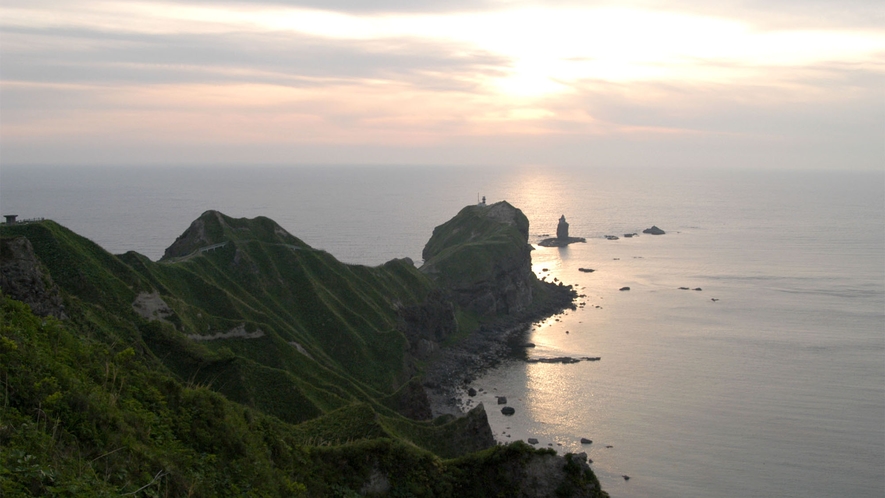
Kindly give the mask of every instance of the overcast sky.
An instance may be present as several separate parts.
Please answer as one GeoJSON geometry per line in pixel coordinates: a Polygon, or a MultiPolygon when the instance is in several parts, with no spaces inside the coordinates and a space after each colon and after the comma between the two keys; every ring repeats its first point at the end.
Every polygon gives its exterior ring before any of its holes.
{"type": "Polygon", "coordinates": [[[0,4],[0,164],[516,164],[861,169],[885,169],[885,2],[877,1],[766,0],[583,2],[344,0],[175,1],[3,0],[0,4]]]}

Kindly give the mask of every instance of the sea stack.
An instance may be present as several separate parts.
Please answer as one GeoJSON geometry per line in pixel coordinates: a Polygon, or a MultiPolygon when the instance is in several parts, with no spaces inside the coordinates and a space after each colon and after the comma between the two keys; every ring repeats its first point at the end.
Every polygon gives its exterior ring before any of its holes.
{"type": "Polygon", "coordinates": [[[548,238],[539,242],[539,246],[550,247],[564,247],[572,243],[581,242],[586,242],[585,238],[575,237],[569,237],[569,226],[564,215],[563,214],[559,220],[556,233],[558,235],[554,238],[548,238]]]}
{"type": "Polygon", "coordinates": [[[558,222],[557,231],[557,239],[568,239],[569,235],[568,232],[569,228],[569,224],[567,223],[564,215],[562,215],[558,222]]]}

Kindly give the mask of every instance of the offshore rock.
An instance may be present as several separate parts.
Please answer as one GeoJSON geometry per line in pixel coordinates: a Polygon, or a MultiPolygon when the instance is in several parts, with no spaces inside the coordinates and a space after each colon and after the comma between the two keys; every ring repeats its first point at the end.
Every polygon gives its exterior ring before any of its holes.
{"type": "Polygon", "coordinates": [[[564,247],[570,244],[580,242],[585,243],[586,239],[578,237],[569,237],[569,224],[567,223],[564,215],[562,215],[558,223],[557,230],[557,234],[556,238],[548,238],[544,239],[538,243],[540,246],[547,247],[564,247]]]}
{"type": "Polygon", "coordinates": [[[544,247],[564,247],[570,244],[575,243],[586,243],[586,239],[578,237],[569,237],[564,239],[558,238],[552,238],[544,239],[537,244],[544,247]]]}
{"type": "Polygon", "coordinates": [[[662,235],[666,233],[666,232],[656,226],[653,225],[653,226],[642,231],[646,234],[658,235],[662,235]]]}
{"type": "Polygon", "coordinates": [[[465,207],[451,220],[435,228],[432,236],[423,250],[424,265],[419,269],[438,283],[457,304],[480,315],[514,315],[531,306],[537,279],[531,269],[531,247],[528,243],[529,221],[522,212],[505,201],[486,206],[478,205],[465,207]]]}
{"type": "Polygon", "coordinates": [[[557,239],[565,239],[569,238],[569,225],[566,221],[565,215],[562,215],[558,222],[557,231],[557,239]]]}
{"type": "Polygon", "coordinates": [[[24,237],[16,237],[9,239],[0,239],[0,289],[12,298],[23,302],[29,305],[33,313],[39,316],[53,316],[60,319],[67,318],[61,296],[57,286],[43,269],[34,251],[30,241],[24,237]]]}

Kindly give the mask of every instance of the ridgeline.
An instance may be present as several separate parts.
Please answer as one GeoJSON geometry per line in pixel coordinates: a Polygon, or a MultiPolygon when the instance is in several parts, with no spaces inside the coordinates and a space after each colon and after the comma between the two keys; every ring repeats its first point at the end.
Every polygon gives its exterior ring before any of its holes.
{"type": "Polygon", "coordinates": [[[531,271],[527,218],[503,201],[490,206],[470,206],[435,231],[424,252],[425,264],[420,270],[407,258],[372,267],[345,264],[297,239],[268,218],[234,219],[212,210],[203,214],[154,262],[134,251],[117,256],[50,220],[0,227],[0,377],[3,400],[0,410],[0,496],[549,496],[606,496],[584,458],[535,449],[521,442],[496,446],[482,405],[462,417],[432,417],[424,378],[446,350],[469,343],[474,334],[546,309],[563,288],[539,282],[531,271]]]}

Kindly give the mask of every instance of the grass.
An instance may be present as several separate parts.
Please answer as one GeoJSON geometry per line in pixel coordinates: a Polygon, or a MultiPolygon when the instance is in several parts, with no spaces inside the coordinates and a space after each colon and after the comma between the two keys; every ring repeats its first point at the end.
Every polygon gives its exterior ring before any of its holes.
{"type": "MultiPolygon", "coordinates": [[[[413,421],[397,413],[412,379],[398,309],[423,303],[438,286],[405,259],[374,267],[342,264],[326,252],[313,250],[266,218],[234,219],[209,211],[200,218],[210,241],[229,240],[228,245],[210,252],[155,262],[133,252],[117,256],[51,221],[2,228],[2,237],[27,237],[47,274],[59,287],[69,319],[62,321],[34,316],[26,305],[1,294],[0,329],[0,496],[60,495],[65,496],[245,496],[348,496],[359,491],[380,470],[387,476],[391,496],[451,496],[461,490],[479,497],[480,490],[498,489],[491,476],[470,469],[479,462],[515,459],[518,453],[483,452],[469,460],[458,460],[478,447],[469,437],[471,424],[483,423],[484,413],[457,420],[413,421]],[[174,313],[163,321],[148,321],[133,311],[132,302],[140,292],[156,292],[174,313]],[[209,335],[237,328],[265,333],[261,338],[193,341],[187,335],[209,335]],[[311,355],[302,354],[291,342],[296,342],[311,355]]],[[[506,254],[505,241],[514,236],[508,228],[492,236],[485,247],[470,247],[493,258],[506,254]]],[[[459,328],[448,340],[456,340],[479,323],[475,315],[456,309],[459,328]]],[[[476,229],[491,229],[480,219],[476,229]]]]}

